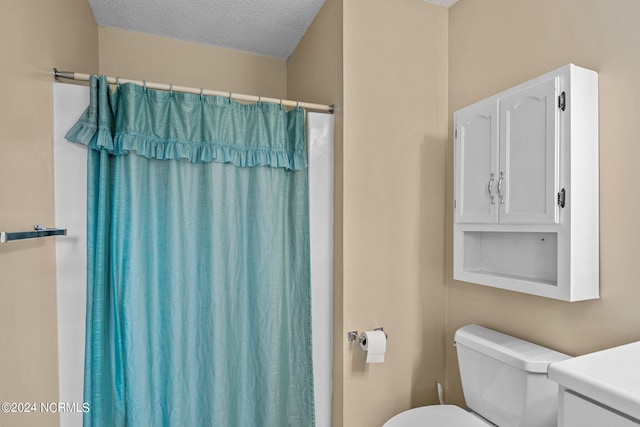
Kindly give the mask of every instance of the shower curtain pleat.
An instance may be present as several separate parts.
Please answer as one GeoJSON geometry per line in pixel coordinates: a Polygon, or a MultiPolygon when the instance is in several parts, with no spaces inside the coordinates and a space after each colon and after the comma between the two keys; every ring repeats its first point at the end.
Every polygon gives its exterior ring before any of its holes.
{"type": "Polygon", "coordinates": [[[303,110],[283,111],[278,105],[266,104],[245,106],[222,98],[156,92],[127,83],[110,93],[104,77],[93,77],[91,104],[67,138],[88,145],[88,264],[87,329],[85,364],[85,399],[91,407],[84,417],[84,426],[314,426],[311,342],[308,193],[303,110]]]}

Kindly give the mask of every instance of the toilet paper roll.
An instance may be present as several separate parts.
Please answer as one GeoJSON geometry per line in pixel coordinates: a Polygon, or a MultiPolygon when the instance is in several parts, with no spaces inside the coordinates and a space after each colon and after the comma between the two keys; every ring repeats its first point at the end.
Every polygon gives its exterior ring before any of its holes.
{"type": "Polygon", "coordinates": [[[384,362],[384,357],[386,350],[387,339],[385,333],[379,330],[375,330],[362,332],[360,339],[360,345],[363,350],[367,352],[366,363],[380,363],[384,362]]]}

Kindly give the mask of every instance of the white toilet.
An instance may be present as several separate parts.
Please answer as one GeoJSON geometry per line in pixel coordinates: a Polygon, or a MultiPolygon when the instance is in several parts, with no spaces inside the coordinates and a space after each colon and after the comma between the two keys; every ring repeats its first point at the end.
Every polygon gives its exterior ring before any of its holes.
{"type": "Polygon", "coordinates": [[[558,385],[547,378],[547,370],[550,363],[571,358],[566,355],[502,333],[476,325],[469,325],[461,328],[456,332],[454,339],[456,345],[463,391],[469,411],[453,405],[435,405],[416,408],[398,414],[385,423],[383,427],[485,427],[489,426],[508,427],[556,427],[557,421],[558,385]]]}

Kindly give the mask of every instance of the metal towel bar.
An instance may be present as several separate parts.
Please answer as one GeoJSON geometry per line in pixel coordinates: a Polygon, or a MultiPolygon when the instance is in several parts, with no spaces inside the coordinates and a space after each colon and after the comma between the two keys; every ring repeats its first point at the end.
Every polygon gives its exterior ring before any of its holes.
{"type": "Polygon", "coordinates": [[[5,232],[0,232],[0,243],[6,243],[10,241],[51,236],[67,235],[67,229],[51,228],[46,228],[40,225],[35,225],[33,231],[5,232]]]}

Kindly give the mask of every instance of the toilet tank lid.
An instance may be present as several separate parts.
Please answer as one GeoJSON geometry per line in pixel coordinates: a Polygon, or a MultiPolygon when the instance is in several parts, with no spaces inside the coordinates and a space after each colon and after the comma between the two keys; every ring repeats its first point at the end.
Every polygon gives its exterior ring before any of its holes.
{"type": "Polygon", "coordinates": [[[467,325],[457,330],[454,339],[456,345],[463,345],[515,367],[533,373],[546,373],[550,363],[568,359],[572,357],[512,336],[477,325],[467,325]]]}

